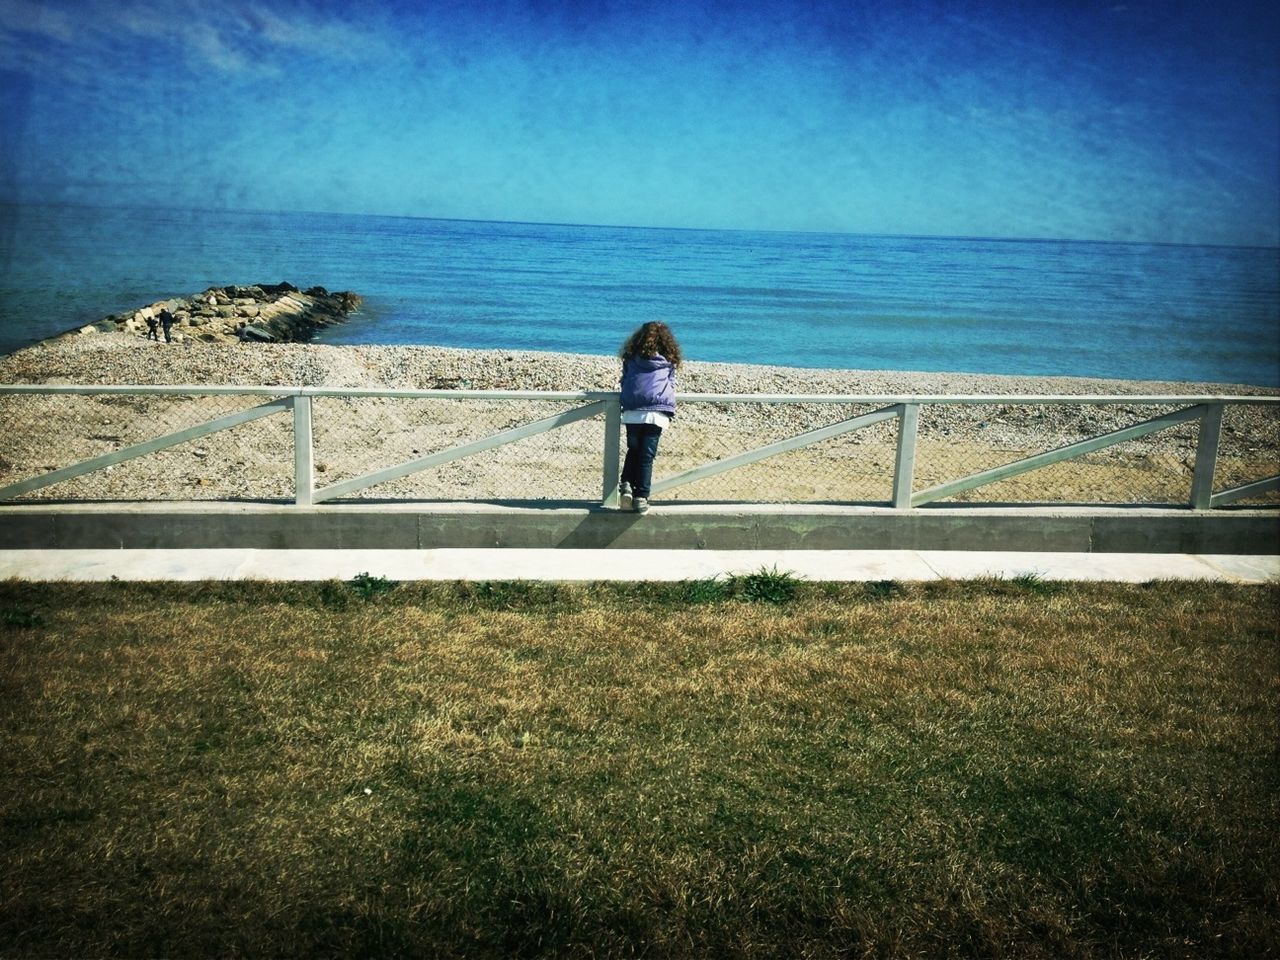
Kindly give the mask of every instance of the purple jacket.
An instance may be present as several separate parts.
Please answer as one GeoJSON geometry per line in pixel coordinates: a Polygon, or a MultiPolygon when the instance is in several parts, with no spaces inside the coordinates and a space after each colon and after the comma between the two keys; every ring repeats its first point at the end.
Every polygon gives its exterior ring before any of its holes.
{"type": "Polygon", "coordinates": [[[676,410],[675,395],[675,366],[661,355],[651,357],[625,358],[620,385],[622,410],[627,411],[654,411],[674,415],[676,410]]]}

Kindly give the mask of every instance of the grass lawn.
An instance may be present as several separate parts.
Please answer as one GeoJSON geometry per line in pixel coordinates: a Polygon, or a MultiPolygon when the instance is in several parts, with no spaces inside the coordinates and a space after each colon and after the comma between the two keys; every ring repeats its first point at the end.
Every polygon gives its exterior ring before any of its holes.
{"type": "Polygon", "coordinates": [[[324,584],[0,584],[0,956],[423,955],[427,956],[1194,957],[1280,956],[1280,587],[1185,583],[1056,585],[1037,580],[807,585],[764,574],[732,581],[626,585],[394,584],[366,577],[324,584]]]}

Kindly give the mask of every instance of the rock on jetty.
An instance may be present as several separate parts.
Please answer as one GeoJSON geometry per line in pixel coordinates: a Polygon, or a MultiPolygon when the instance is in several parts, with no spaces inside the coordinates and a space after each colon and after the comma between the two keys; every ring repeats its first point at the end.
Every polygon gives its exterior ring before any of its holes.
{"type": "Polygon", "coordinates": [[[171,336],[175,342],[190,340],[214,343],[239,341],[262,342],[295,342],[309,340],[318,329],[342,322],[361,305],[361,297],[349,291],[331,293],[319,285],[303,291],[287,282],[277,284],[213,287],[190,297],[161,300],[132,311],[111,315],[98,322],[70,331],[65,337],[104,332],[119,332],[146,338],[149,332],[148,319],[158,318],[162,309],[168,309],[174,318],[171,336]]]}

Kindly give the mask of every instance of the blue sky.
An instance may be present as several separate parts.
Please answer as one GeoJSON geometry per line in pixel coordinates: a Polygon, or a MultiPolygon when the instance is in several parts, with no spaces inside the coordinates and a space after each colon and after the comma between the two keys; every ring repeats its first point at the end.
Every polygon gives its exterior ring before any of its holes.
{"type": "Polygon", "coordinates": [[[649,3],[569,2],[330,3],[306,0],[0,0],[0,199],[287,209],[459,218],[640,225],[1280,245],[1280,15],[1263,3],[987,3],[867,2],[649,3]]]}

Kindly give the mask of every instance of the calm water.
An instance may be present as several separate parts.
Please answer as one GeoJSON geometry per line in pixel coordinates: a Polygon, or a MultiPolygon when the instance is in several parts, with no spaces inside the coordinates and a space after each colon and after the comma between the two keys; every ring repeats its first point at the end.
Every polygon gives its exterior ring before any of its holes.
{"type": "Polygon", "coordinates": [[[329,343],[430,344],[611,354],[630,329],[645,319],[664,318],[674,326],[691,358],[799,366],[1150,378],[1280,385],[1280,251],[1269,249],[564,226],[288,213],[246,213],[0,205],[0,352],[162,297],[190,294],[216,284],[287,281],[356,291],[367,299],[361,314],[320,338],[329,343]]]}

